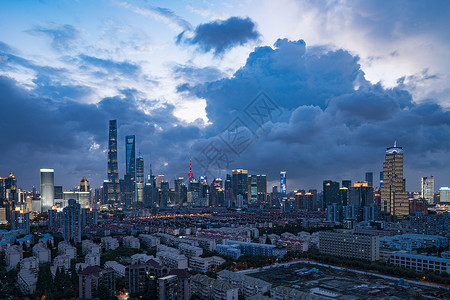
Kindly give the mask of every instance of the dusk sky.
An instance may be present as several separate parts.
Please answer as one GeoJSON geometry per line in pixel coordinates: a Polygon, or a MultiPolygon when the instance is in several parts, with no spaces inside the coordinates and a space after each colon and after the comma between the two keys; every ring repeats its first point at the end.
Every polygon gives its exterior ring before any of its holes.
{"type": "Polygon", "coordinates": [[[137,149],[144,157],[146,175],[151,163],[155,174],[165,174],[171,185],[176,176],[187,176],[191,157],[195,176],[224,177],[234,168],[243,168],[254,174],[267,174],[270,185],[279,184],[279,171],[287,171],[287,190],[321,188],[323,179],[363,181],[365,172],[374,172],[374,181],[378,182],[386,149],[396,141],[404,150],[405,175],[408,191],[419,190],[420,177],[434,175],[436,188],[450,185],[450,34],[450,1],[358,1],[206,1],[130,1],[126,0],[72,1],[11,1],[0,1],[0,176],[5,177],[12,171],[23,189],[39,185],[39,168],[55,168],[55,183],[71,190],[85,175],[93,187],[99,187],[106,178],[109,119],[116,119],[118,124],[119,174],[123,178],[125,159],[125,135],[136,135],[137,149]]]}

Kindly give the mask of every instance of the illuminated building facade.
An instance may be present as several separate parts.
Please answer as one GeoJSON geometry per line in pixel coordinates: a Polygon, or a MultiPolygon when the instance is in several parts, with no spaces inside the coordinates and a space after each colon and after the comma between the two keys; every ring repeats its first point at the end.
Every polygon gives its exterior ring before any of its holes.
{"type": "Polygon", "coordinates": [[[394,146],[386,149],[386,159],[383,165],[383,184],[381,188],[381,202],[382,212],[387,215],[403,218],[409,215],[409,204],[407,192],[405,190],[405,181],[403,178],[403,151],[402,147],[397,147],[395,142],[394,146]]]}
{"type": "Polygon", "coordinates": [[[41,195],[41,212],[46,212],[50,209],[51,209],[54,204],[54,197],[55,193],[54,188],[54,169],[40,169],[40,185],[41,191],[40,189],[41,195]]]}
{"type": "Polygon", "coordinates": [[[287,188],[286,183],[287,185],[286,180],[286,171],[282,171],[281,173],[280,171],[280,193],[284,195],[286,194],[287,188]]]}
{"type": "Polygon", "coordinates": [[[425,199],[428,203],[429,204],[433,204],[434,200],[434,177],[432,176],[428,177],[422,177],[421,180],[421,197],[425,199]]]}

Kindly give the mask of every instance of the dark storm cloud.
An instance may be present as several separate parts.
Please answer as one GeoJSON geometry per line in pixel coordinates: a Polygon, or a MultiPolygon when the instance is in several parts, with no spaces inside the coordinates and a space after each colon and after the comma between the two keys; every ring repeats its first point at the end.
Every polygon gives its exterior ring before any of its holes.
{"type": "MultiPolygon", "coordinates": [[[[365,172],[372,171],[376,174],[382,169],[385,148],[391,146],[395,139],[405,150],[405,174],[418,177],[411,179],[411,188],[417,188],[419,180],[418,174],[433,174],[442,181],[445,175],[443,171],[450,166],[450,113],[432,101],[416,103],[408,92],[399,87],[389,89],[366,81],[357,58],[343,50],[327,51],[322,48],[306,48],[304,41],[278,40],[274,47],[260,47],[250,54],[246,64],[231,77],[208,83],[193,86],[185,84],[180,90],[191,93],[206,100],[208,117],[213,124],[210,129],[218,136],[236,116],[248,120],[247,126],[253,130],[257,137],[247,150],[235,155],[222,143],[221,149],[234,161],[229,168],[247,168],[252,172],[266,172],[272,180],[277,180],[280,170],[286,170],[291,183],[296,183],[291,188],[319,187],[322,180],[329,178],[337,180],[347,179],[362,180],[365,172]],[[260,91],[265,91],[284,113],[282,118],[271,120],[261,127],[250,121],[242,111],[260,91]]],[[[201,151],[212,139],[195,144],[192,148],[201,151]]]]}
{"type": "Polygon", "coordinates": [[[27,31],[29,34],[36,35],[40,35],[45,36],[51,38],[51,44],[53,48],[59,51],[68,50],[72,47],[74,43],[80,38],[80,34],[79,30],[75,27],[71,25],[67,24],[61,25],[63,24],[53,24],[48,27],[37,26],[34,28],[27,31]]]}
{"type": "MultiPolygon", "coordinates": [[[[82,62],[90,66],[96,67],[101,69],[108,74],[111,73],[115,73],[123,75],[132,76],[138,75],[141,71],[140,67],[135,64],[126,61],[122,62],[118,62],[110,59],[103,59],[86,55],[80,55],[79,57],[82,62]]],[[[80,67],[83,68],[83,66],[80,67]]]]}
{"type": "Polygon", "coordinates": [[[198,46],[199,49],[204,52],[212,52],[217,55],[223,53],[236,46],[243,45],[251,41],[257,40],[260,34],[256,29],[255,23],[249,18],[232,17],[223,21],[219,20],[197,26],[194,32],[194,36],[191,38],[184,38],[184,33],[180,34],[177,39],[177,43],[184,43],[198,46]]]}
{"type": "Polygon", "coordinates": [[[198,128],[191,126],[184,127],[176,124],[178,121],[173,115],[174,106],[142,98],[140,91],[130,89],[121,91],[119,95],[103,99],[96,104],[87,104],[69,100],[73,91],[71,87],[60,86],[58,99],[38,96],[42,89],[47,91],[55,86],[45,86],[46,80],[41,81],[42,86],[30,91],[19,86],[17,82],[5,76],[0,76],[0,128],[2,128],[2,139],[7,142],[0,143],[0,162],[2,174],[13,170],[19,178],[20,186],[28,188],[39,183],[38,170],[44,167],[54,168],[57,174],[56,183],[69,188],[78,182],[82,176],[87,176],[95,186],[99,186],[106,175],[106,157],[104,151],[107,147],[108,120],[117,118],[119,127],[119,163],[123,163],[123,141],[126,135],[135,134],[137,138],[137,150],[142,152],[147,161],[164,161],[165,155],[172,155],[176,160],[183,148],[188,148],[185,143],[199,136],[198,128]],[[143,107],[150,112],[144,113],[143,107]],[[63,93],[69,93],[64,97],[63,93]]]}

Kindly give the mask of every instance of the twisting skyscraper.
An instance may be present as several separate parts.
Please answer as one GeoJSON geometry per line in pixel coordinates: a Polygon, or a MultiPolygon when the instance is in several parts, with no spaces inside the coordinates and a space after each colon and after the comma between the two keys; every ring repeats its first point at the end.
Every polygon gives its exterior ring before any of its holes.
{"type": "Polygon", "coordinates": [[[386,160],[383,164],[383,184],[381,187],[381,210],[387,215],[398,217],[404,217],[409,215],[409,204],[407,192],[405,190],[405,181],[403,178],[403,152],[402,147],[397,147],[395,142],[394,146],[386,149],[386,160]]]}
{"type": "Polygon", "coordinates": [[[108,164],[107,169],[108,181],[106,189],[107,193],[107,200],[117,202],[119,199],[120,192],[119,177],[118,169],[117,148],[117,120],[109,120],[109,134],[108,157],[108,164]]]}

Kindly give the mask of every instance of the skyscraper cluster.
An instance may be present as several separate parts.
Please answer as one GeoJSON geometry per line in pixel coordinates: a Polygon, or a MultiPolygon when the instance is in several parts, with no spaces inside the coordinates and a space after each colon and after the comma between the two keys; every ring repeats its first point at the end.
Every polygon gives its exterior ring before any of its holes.
{"type": "Polygon", "coordinates": [[[119,179],[118,161],[117,150],[118,145],[117,130],[117,120],[109,120],[109,127],[108,157],[107,166],[107,180],[104,181],[103,190],[103,198],[101,202],[116,205],[125,204],[123,205],[129,206],[136,204],[143,204],[144,202],[145,181],[144,174],[144,159],[140,154],[136,156],[136,135],[127,135],[125,138],[125,173],[123,179],[119,179]]]}

